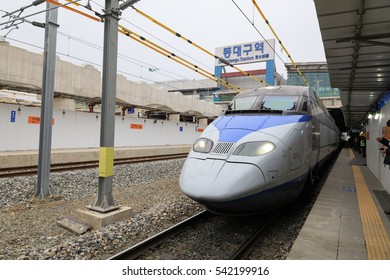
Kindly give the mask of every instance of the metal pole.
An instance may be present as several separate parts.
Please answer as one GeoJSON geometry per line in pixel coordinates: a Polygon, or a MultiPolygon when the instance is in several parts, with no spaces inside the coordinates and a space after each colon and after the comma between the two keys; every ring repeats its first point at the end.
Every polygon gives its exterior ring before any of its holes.
{"type": "Polygon", "coordinates": [[[104,30],[103,76],[102,87],[102,115],[101,120],[100,143],[99,170],[99,185],[97,197],[94,203],[89,208],[96,211],[105,213],[120,208],[116,204],[112,194],[113,172],[114,148],[115,116],[116,88],[117,66],[118,31],[118,24],[120,12],[118,8],[118,0],[105,0],[105,7],[104,30]]]}
{"type": "Polygon", "coordinates": [[[58,9],[49,10],[53,4],[47,3],[48,12],[46,14],[45,37],[43,70],[42,91],[40,126],[38,166],[38,181],[35,195],[44,198],[50,195],[49,183],[50,171],[50,166],[52,131],[53,102],[54,90],[55,68],[56,52],[57,30],[58,26],[57,22],[58,16],[58,9]]]}

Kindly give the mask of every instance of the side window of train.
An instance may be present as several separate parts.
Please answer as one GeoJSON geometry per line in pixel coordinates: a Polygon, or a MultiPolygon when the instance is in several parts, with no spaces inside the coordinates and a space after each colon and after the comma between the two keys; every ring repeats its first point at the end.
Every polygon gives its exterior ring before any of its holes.
{"type": "Polygon", "coordinates": [[[310,111],[308,109],[308,102],[307,98],[304,98],[302,103],[302,107],[301,110],[306,112],[310,111]]]}

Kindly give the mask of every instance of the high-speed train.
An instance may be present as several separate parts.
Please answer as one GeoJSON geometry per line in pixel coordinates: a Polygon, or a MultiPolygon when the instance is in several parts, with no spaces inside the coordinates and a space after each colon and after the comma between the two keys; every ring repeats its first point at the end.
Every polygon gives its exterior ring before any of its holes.
{"type": "Polygon", "coordinates": [[[180,187],[182,192],[192,199],[202,204],[211,212],[226,215],[249,215],[269,211],[283,206],[297,198],[303,188],[304,184],[312,180],[314,171],[337,149],[339,142],[339,131],[334,121],[320,100],[310,87],[299,86],[274,86],[259,88],[238,94],[233,100],[224,114],[216,119],[207,127],[194,144],[183,166],[180,177],[180,187]]]}

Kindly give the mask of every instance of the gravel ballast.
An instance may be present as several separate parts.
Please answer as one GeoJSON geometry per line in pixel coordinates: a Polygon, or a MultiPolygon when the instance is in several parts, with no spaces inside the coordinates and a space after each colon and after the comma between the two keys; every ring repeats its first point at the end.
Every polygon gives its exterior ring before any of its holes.
{"type": "MultiPolygon", "coordinates": [[[[52,194],[49,198],[42,200],[34,198],[37,181],[37,176],[30,176],[0,179],[0,260],[39,260],[44,259],[57,260],[93,260],[106,259],[130,246],[135,244],[203,210],[203,206],[191,200],[181,193],[178,182],[184,159],[116,166],[114,172],[113,196],[117,204],[130,207],[132,212],[130,217],[116,222],[94,231],[89,231],[82,235],[77,235],[59,226],[58,221],[68,217],[75,217],[77,209],[83,209],[95,200],[98,187],[98,174],[97,169],[90,169],[71,171],[51,174],[50,187],[52,194]]],[[[285,259],[306,217],[311,202],[304,208],[289,214],[272,228],[266,238],[260,242],[261,248],[254,255],[254,259],[285,259]]],[[[192,251],[190,259],[205,259],[202,255],[192,251]]]]}

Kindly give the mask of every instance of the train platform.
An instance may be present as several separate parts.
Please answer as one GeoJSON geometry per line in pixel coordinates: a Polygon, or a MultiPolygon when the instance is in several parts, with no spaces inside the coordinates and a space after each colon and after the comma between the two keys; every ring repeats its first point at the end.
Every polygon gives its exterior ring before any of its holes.
{"type": "Polygon", "coordinates": [[[390,201],[390,196],[372,174],[365,164],[365,158],[355,155],[350,148],[343,148],[340,153],[315,203],[288,256],[287,260],[390,260],[390,254],[390,201]]]}
{"type": "MultiPolygon", "coordinates": [[[[118,159],[151,156],[156,156],[173,154],[188,153],[193,145],[165,145],[163,146],[144,146],[140,147],[136,146],[128,147],[114,147],[114,158],[118,159]]],[[[73,162],[95,161],[99,159],[99,147],[95,148],[65,149],[52,149],[51,154],[51,164],[59,164],[73,162]]],[[[38,150],[26,150],[22,151],[0,151],[0,168],[13,168],[31,166],[36,166],[38,163],[38,150]]]]}

